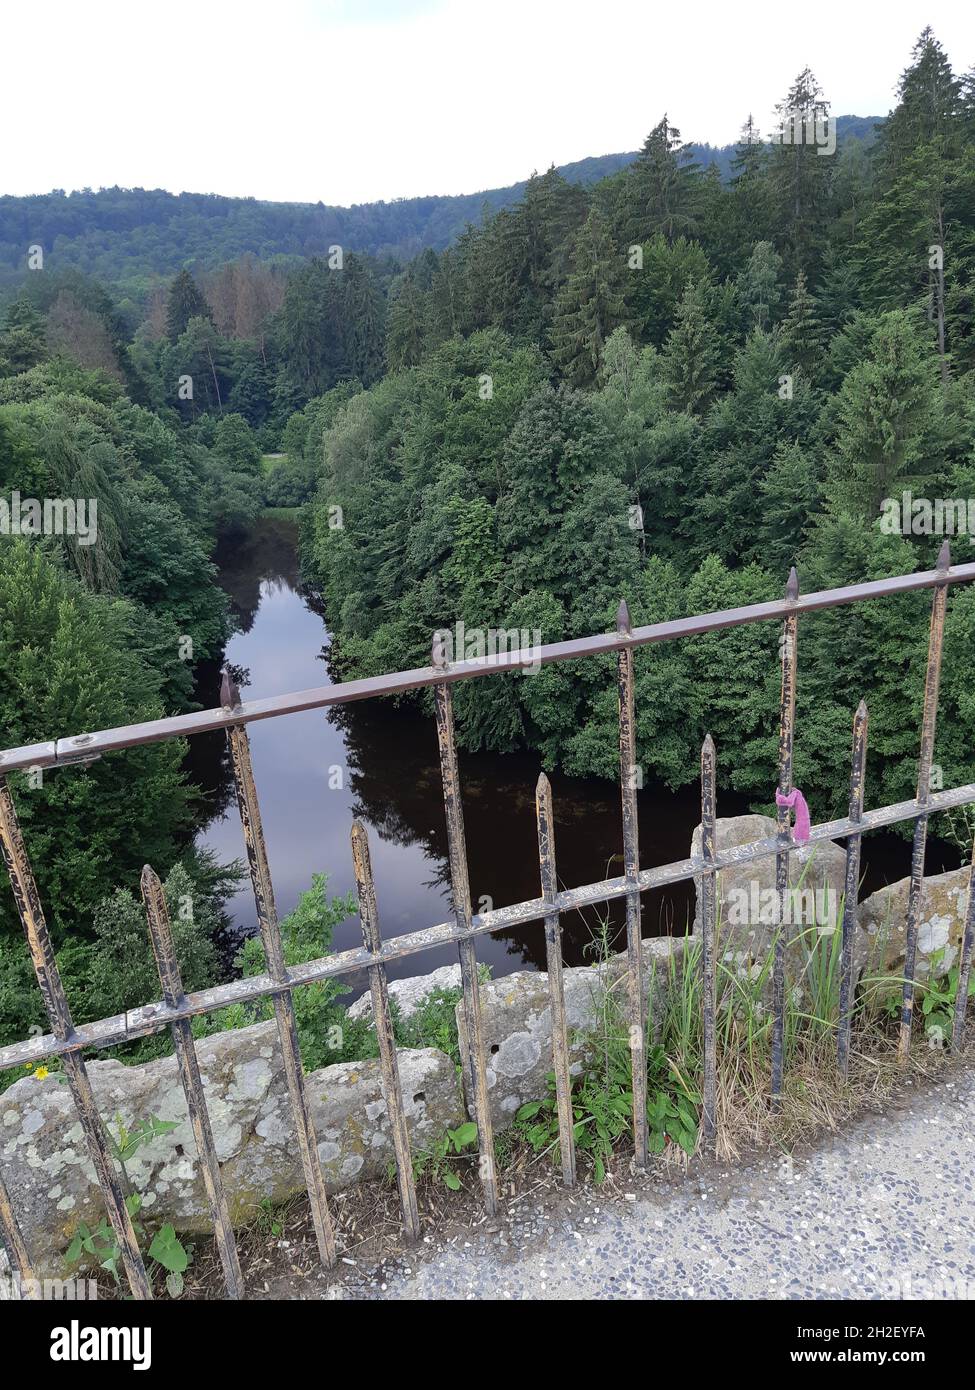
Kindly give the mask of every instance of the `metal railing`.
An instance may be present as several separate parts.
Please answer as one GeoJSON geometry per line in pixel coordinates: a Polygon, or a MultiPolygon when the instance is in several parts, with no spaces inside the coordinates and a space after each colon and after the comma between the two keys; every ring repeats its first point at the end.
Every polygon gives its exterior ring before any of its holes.
{"type": "MultiPolygon", "coordinates": [[[[847,840],[837,1051],[840,1075],[848,1069],[861,837],[868,830],[915,820],[898,1055],[906,1060],[912,1027],[917,940],[928,817],[975,801],[975,783],[933,793],[930,784],[948,587],[975,578],[975,564],[952,567],[946,542],[934,570],[800,596],[794,569],[782,600],[633,628],[625,602],[620,604],[615,632],[448,664],[441,640],[434,638],[432,666],[245,703],[225,672],[219,708],[0,752],[0,843],[52,1032],[0,1049],[0,1070],[55,1055],[61,1059],[133,1296],[151,1298],[150,1285],[82,1055],[170,1029],[228,1292],[238,1298],[244,1290],[231,1220],[217,1160],[190,1021],[230,1004],[271,998],[321,1262],[335,1265],[336,1245],[299,1049],[292,994],[304,984],[367,971],[405,1231],[415,1238],[419,1225],[408,1129],[401,1093],[386,975],[387,963],[454,943],[459,951],[463,990],[466,1092],[477,1129],[484,1205],[493,1215],[498,1198],[475,944],[480,935],[544,922],[562,1172],[567,1187],[576,1176],[567,1027],[562,976],[561,914],[622,899],[626,904],[628,1018],[633,1055],[633,1135],[635,1164],[645,1169],[648,1155],[640,900],[646,890],[693,879],[701,881],[703,1075],[701,1129],[706,1143],[714,1137],[716,1094],[715,940],[718,909],[717,876],[721,870],[775,855],[777,891],[788,892],[790,852],[795,848],[788,807],[778,806],[776,836],[719,851],[716,841],[716,749],[708,734],[701,753],[701,854],[662,867],[639,869],[634,652],[639,647],[760,621],[784,621],[777,790],[791,794],[799,618],[805,613],[921,589],[933,589],[916,798],[863,811],[868,716],[863,701],[854,715],[849,815],[811,827],[809,843],[847,840]],[[141,886],[163,999],[78,1027],[74,1026],[6,776],[12,771],[77,764],[116,750],[219,728],[226,731],[266,967],[262,974],[188,994],[183,991],[162,885],[150,865],[143,870],[141,886]],[[291,967],[285,961],[251,761],[247,724],[260,719],[432,686],[447,828],[453,920],[382,941],[366,828],[354,821],[350,838],[364,945],[291,967]],[[624,875],[558,891],[552,791],[544,772],[537,781],[536,806],[541,892],[538,898],[482,913],[472,912],[452,702],[453,682],[612,652],[617,658],[624,875]]],[[[773,948],[771,1105],[782,1093],[786,953],[781,931],[773,948]]],[[[30,1254],[0,1171],[0,1235],[27,1289],[33,1277],[30,1254]]],[[[975,928],[975,896],[970,887],[951,1045],[961,1041],[975,928]]]]}

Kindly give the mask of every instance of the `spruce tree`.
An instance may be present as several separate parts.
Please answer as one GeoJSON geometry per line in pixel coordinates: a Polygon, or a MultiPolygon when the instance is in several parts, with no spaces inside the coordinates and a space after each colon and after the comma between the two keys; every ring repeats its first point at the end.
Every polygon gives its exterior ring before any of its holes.
{"type": "Polygon", "coordinates": [[[372,273],[360,256],[350,254],[346,259],[342,287],[342,313],[344,328],[346,365],[351,376],[367,388],[383,374],[385,339],[385,307],[382,295],[372,273]]]}
{"type": "Polygon", "coordinates": [[[396,296],[391,298],[387,322],[387,335],[386,352],[389,369],[393,371],[417,365],[422,358],[426,345],[428,330],[428,314],[427,297],[419,287],[411,270],[407,270],[401,278],[396,296]]]}
{"type": "Polygon", "coordinates": [[[170,286],[167,304],[167,334],[171,342],[175,343],[186,330],[190,320],[194,318],[207,318],[212,320],[212,313],[208,303],[189,271],[183,270],[178,273],[170,286]]]}
{"type": "Polygon", "coordinates": [[[771,196],[769,180],[769,150],[750,112],[740,134],[731,163],[732,218],[740,255],[745,254],[748,246],[758,240],[768,239],[771,234],[771,196]]]}
{"type": "Polygon", "coordinates": [[[836,401],[837,432],[829,465],[829,493],[832,508],[872,523],[878,517],[883,499],[899,495],[904,488],[919,489],[932,480],[925,463],[924,444],[934,405],[934,359],[912,315],[900,310],[884,315],[870,345],[869,355],[846,375],[836,401]]]}
{"type": "Polygon", "coordinates": [[[28,370],[47,358],[48,352],[43,319],[31,303],[24,298],[13,301],[5,312],[3,330],[0,334],[0,376],[15,375],[28,370]]]}
{"type": "Polygon", "coordinates": [[[808,290],[805,271],[799,270],[788,312],[781,329],[782,341],[789,365],[800,368],[809,379],[813,380],[820,368],[823,351],[823,334],[819,319],[815,300],[808,290]]]}
{"type": "Polygon", "coordinates": [[[707,315],[706,308],[705,282],[692,282],[688,284],[678,310],[675,324],[668,337],[661,356],[662,375],[667,386],[669,403],[673,409],[691,414],[702,414],[712,400],[717,386],[720,355],[718,336],[707,315]]]}
{"type": "Polygon", "coordinates": [[[964,88],[954,74],[947,56],[928,25],[920,35],[912,52],[912,61],[901,76],[896,107],[880,131],[879,150],[885,177],[889,180],[895,178],[903,164],[919,146],[939,143],[943,149],[948,150],[958,137],[963,110],[964,88]]]}
{"type": "Polygon", "coordinates": [[[796,443],[781,442],[777,447],[770,466],[759,486],[761,500],[760,549],[763,566],[776,574],[784,574],[796,561],[820,498],[820,489],[815,464],[809,452],[796,443]]]}
{"type": "Polygon", "coordinates": [[[670,125],[666,114],[648,135],[640,152],[630,169],[626,196],[629,209],[628,228],[633,242],[642,242],[661,232],[669,241],[680,234],[693,235],[697,229],[698,201],[698,166],[691,161],[677,128],[670,125]]]}
{"type": "Polygon", "coordinates": [[[902,76],[898,104],[883,131],[880,147],[880,196],[864,220],[860,259],[866,283],[886,308],[923,299],[941,361],[942,384],[947,388],[953,339],[968,337],[973,266],[973,205],[975,201],[975,165],[965,144],[965,88],[953,75],[948,59],[929,29],[925,29],[915,46],[912,63],[902,76]]]}
{"type": "Polygon", "coordinates": [[[770,169],[770,181],[781,241],[793,270],[812,269],[821,253],[828,202],[830,170],[833,157],[826,154],[815,138],[817,129],[822,130],[828,117],[830,103],[825,99],[813,73],[807,67],[797,77],[777,109],[781,127],[774,133],[770,169]]]}
{"type": "Polygon", "coordinates": [[[626,271],[621,251],[613,244],[608,224],[598,209],[593,208],[575,241],[573,271],[556,300],[551,331],[552,353],[568,382],[575,386],[589,385],[596,379],[601,365],[603,346],[612,332],[625,321],[624,278],[626,271]]]}
{"type": "Polygon", "coordinates": [[[782,271],[782,259],[775,251],[770,241],[760,241],[754,247],[748,262],[737,278],[737,287],[740,301],[755,327],[765,331],[777,317],[781,298],[779,279],[782,271]]]}

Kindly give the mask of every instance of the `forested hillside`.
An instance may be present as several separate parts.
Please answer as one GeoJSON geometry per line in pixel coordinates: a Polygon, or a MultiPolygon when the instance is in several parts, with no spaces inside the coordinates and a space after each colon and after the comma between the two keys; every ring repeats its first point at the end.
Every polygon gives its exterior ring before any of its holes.
{"type": "MultiPolygon", "coordinates": [[[[415,666],[428,660],[431,630],[463,619],[468,628],[539,628],[545,642],[609,628],[622,595],[638,624],[780,595],[793,561],[807,590],[931,565],[940,537],[888,534],[879,527],[881,500],[909,488],[920,496],[969,498],[975,481],[972,306],[975,289],[975,90],[926,31],[901,81],[897,106],[872,149],[852,140],[830,157],[809,144],[765,148],[746,129],[727,185],[688,159],[676,129],[661,121],[632,165],[585,191],[550,173],[531,182],[524,199],[437,256],[421,256],[392,289],[387,344],[388,376],[347,404],[324,432],[323,466],[306,563],[327,594],[337,653],[348,675],[415,666]]],[[[909,795],[913,782],[928,600],[921,596],[802,622],[796,775],[820,813],[842,806],[853,711],[863,694],[871,700],[871,795],[886,800],[909,795]]],[[[717,741],[722,779],[767,806],[774,781],[778,634],[771,626],[738,630],[637,654],[637,709],[643,774],[678,785],[696,778],[699,743],[708,728],[717,741]]],[[[464,739],[473,747],[532,746],[573,773],[612,776],[617,764],[615,694],[609,670],[588,666],[467,684],[456,693],[464,739]]],[[[965,592],[951,600],[938,754],[946,785],[975,776],[964,652],[972,630],[975,596],[965,592]]],[[[812,118],[827,106],[808,70],[783,95],[782,108],[812,118]]],[[[309,452],[317,455],[325,399],[307,407],[309,452]]],[[[969,558],[967,535],[954,548],[969,558]]]]}
{"type": "MultiPolygon", "coordinates": [[[[636,155],[534,176],[488,215],[438,199],[341,211],[130,191],[0,201],[2,260],[22,267],[30,244],[44,255],[8,289],[0,336],[0,496],[97,498],[99,534],[91,547],[63,537],[0,537],[0,725],[4,747],[190,709],[196,664],[221,653],[229,625],[210,559],[215,541],[255,522],[264,506],[303,506],[303,566],[324,597],[338,674],[350,676],[426,664],[435,628],[531,628],[545,641],[609,629],[622,596],[638,624],[778,596],[794,562],[805,590],[930,566],[942,537],[882,530],[880,508],[886,496],[975,497],[975,89],[926,30],[901,79],[897,104],[873,141],[859,128],[831,154],[807,143],[769,145],[750,122],[726,167],[702,163],[665,116],[636,155]]],[[[161,744],[16,784],[18,807],[58,941],[80,922],[64,963],[91,1016],[112,1012],[122,987],[108,963],[118,957],[150,970],[128,886],[146,860],[195,884],[199,934],[180,950],[187,987],[204,974],[220,873],[184,851],[194,795],[175,745],[161,744]]],[[[886,801],[912,793],[929,600],[912,595],[802,620],[796,777],[820,815],[843,804],[853,708],[865,694],[871,709],[868,797],[886,801]]],[[[637,653],[638,738],[643,776],[677,786],[695,779],[703,732],[715,735],[721,781],[767,807],[774,785],[779,633],[768,624],[637,653]]],[[[458,728],[467,747],[539,749],[546,763],[581,775],[614,776],[619,752],[611,662],[459,685],[458,728]]],[[[946,785],[975,779],[969,651],[975,634],[975,592],[958,592],[950,600],[937,754],[946,785]]],[[[0,953],[0,1035],[22,1035],[32,994],[23,954],[0,953]]],[[[823,117],[828,100],[807,70],[783,93],[782,110],[823,117]]],[[[12,903],[0,899],[0,932],[14,929],[12,903]]]]}
{"type": "MultiPolygon", "coordinates": [[[[345,207],[317,204],[290,204],[195,193],[174,194],[159,190],[113,188],[20,197],[0,196],[0,289],[16,287],[23,277],[26,246],[37,243],[52,253],[61,268],[71,267],[118,286],[123,296],[142,297],[156,279],[189,266],[208,270],[245,255],[289,261],[325,253],[333,243],[366,255],[409,259],[425,249],[444,250],[471,225],[524,197],[527,179],[505,187],[464,195],[419,197],[345,207]]],[[[591,157],[559,167],[565,181],[588,186],[626,166],[637,157],[634,152],[591,157]]],[[[730,177],[734,146],[688,145],[691,156],[704,167],[713,162],[723,180],[730,177]]],[[[836,122],[839,141],[852,137],[869,141],[873,135],[874,118],[842,116],[836,122]]]]}

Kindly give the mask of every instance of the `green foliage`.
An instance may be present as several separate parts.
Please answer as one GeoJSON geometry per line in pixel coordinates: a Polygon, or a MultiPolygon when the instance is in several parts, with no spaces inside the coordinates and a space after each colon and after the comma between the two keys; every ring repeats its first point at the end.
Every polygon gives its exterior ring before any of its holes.
{"type": "MultiPolygon", "coordinates": [[[[337,1001],[348,989],[328,979],[304,986],[292,994],[303,1063],[309,1071],[334,1063],[375,1055],[375,1040],[365,1021],[348,1020],[345,1009],[337,1001]]],[[[295,908],[280,924],[286,965],[298,965],[329,954],[335,927],[357,911],[353,896],[328,898],[326,874],[315,874],[310,889],[301,895],[295,908]]],[[[268,998],[243,1006],[233,1006],[194,1020],[194,1034],[201,1037],[242,1027],[273,1017],[273,1005],[268,998]]],[[[244,978],[262,974],[268,969],[260,937],[247,938],[235,962],[244,978]]]]}
{"type": "Polygon", "coordinates": [[[924,343],[918,323],[906,311],[894,311],[882,317],[871,339],[867,357],[847,374],[836,399],[834,448],[830,463],[830,487],[836,510],[844,508],[870,522],[878,516],[883,498],[899,497],[904,487],[923,492],[925,484],[938,480],[925,455],[926,434],[935,406],[936,367],[933,353],[924,343]]]}
{"type": "Polygon", "coordinates": [[[707,315],[704,294],[704,282],[689,281],[678,309],[674,325],[666,341],[662,355],[662,374],[668,389],[668,403],[672,409],[699,415],[710,403],[715,393],[718,379],[719,349],[717,334],[707,315]]]}
{"type": "MultiPolygon", "coordinates": [[[[414,1178],[418,1181],[424,1178],[441,1183],[453,1192],[462,1188],[462,1182],[455,1159],[476,1148],[478,1133],[476,1124],[467,1121],[455,1130],[446,1129],[428,1148],[414,1154],[413,1159],[414,1178]]],[[[395,1176],[395,1165],[391,1165],[389,1175],[391,1179],[395,1176]]],[[[476,1160],[476,1153],[467,1156],[476,1160]]]]}
{"type": "MultiPolygon", "coordinates": [[[[10,745],[26,744],[79,730],[108,728],[161,716],[160,677],[124,640],[130,611],[123,602],[92,594],[63,571],[39,544],[0,539],[0,724],[10,745]]],[[[145,861],[167,866],[174,857],[174,839],[188,822],[189,798],[181,770],[182,746],[176,741],[129,750],[110,761],[47,772],[38,786],[22,774],[13,779],[24,835],[56,942],[72,927],[90,924],[96,903],[120,881],[135,882],[145,861]]],[[[18,930],[9,894],[0,899],[0,933],[18,930]]]]}
{"type": "MultiPolygon", "coordinates": [[[[126,1186],[130,1188],[124,1200],[139,1245],[144,1251],[148,1240],[148,1258],[166,1272],[166,1288],[172,1297],[178,1297],[184,1289],[183,1276],[192,1259],[192,1247],[187,1248],[179,1239],[172,1224],[167,1222],[150,1235],[140,1218],[145,1206],[145,1192],[132,1191],[125,1165],[143,1147],[178,1128],[175,1122],[163,1121],[155,1116],[142,1117],[127,1128],[120,1114],[115,1116],[115,1135],[109,1126],[106,1130],[112,1152],[122,1171],[126,1186]]],[[[85,1222],[80,1223],[63,1257],[71,1265],[89,1257],[111,1275],[117,1287],[121,1287],[120,1261],[122,1253],[113,1231],[104,1217],[93,1232],[85,1222]]]]}
{"type": "MultiPolygon", "coordinates": [[[[602,980],[595,995],[596,1025],[574,1038],[589,1060],[572,1082],[571,1103],[575,1147],[591,1158],[594,1181],[600,1185],[606,1176],[607,1166],[620,1140],[633,1129],[633,1057],[642,1057],[647,1070],[647,1111],[648,1139],[651,1152],[660,1155],[671,1142],[692,1156],[697,1146],[699,1094],[668,1057],[663,1046],[644,1038],[639,1053],[631,1045],[630,1032],[617,985],[602,980]]],[[[515,1124],[535,1153],[550,1153],[554,1162],[560,1162],[559,1122],[554,1072],[547,1077],[548,1094],[542,1099],[530,1101],[516,1111],[515,1124]]],[[[604,966],[610,958],[604,923],[602,935],[594,943],[604,966]]]]}
{"type": "Polygon", "coordinates": [[[573,255],[573,270],[555,301],[551,331],[554,357],[570,385],[581,386],[591,384],[599,374],[605,341],[625,318],[624,289],[625,270],[619,251],[613,244],[608,223],[595,207],[575,239],[573,255]]]}
{"type": "Polygon", "coordinates": [[[183,270],[176,275],[170,287],[167,305],[167,332],[171,341],[176,342],[186,331],[190,321],[196,318],[211,318],[211,310],[189,271],[183,270]]]}
{"type": "MultiPolygon", "coordinates": [[[[147,931],[144,906],[128,889],[119,888],[95,905],[90,932],[75,934],[59,948],[57,960],[76,1024],[115,1015],[160,997],[158,975],[147,931]]],[[[205,862],[191,865],[192,873],[180,862],[173,866],[164,884],[175,950],[185,988],[193,990],[213,985],[219,975],[214,940],[224,925],[219,900],[231,889],[240,872],[228,874],[205,862]]],[[[31,1026],[45,1026],[42,1003],[24,941],[13,934],[0,942],[0,1037],[13,1042],[26,1036],[31,1026]]],[[[121,1061],[141,1062],[170,1052],[172,1046],[167,1034],[142,1039],[119,1050],[121,1061]]],[[[18,1079],[18,1073],[0,1073],[0,1089],[18,1079]]]]}

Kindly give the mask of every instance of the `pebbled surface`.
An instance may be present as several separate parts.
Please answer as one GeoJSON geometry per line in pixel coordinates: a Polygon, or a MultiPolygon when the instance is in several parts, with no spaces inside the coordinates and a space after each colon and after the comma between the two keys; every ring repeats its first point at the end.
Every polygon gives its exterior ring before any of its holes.
{"type": "Polygon", "coordinates": [[[858,1120],[844,1135],[826,1140],[801,1158],[765,1159],[738,1170],[695,1164],[686,1180],[632,1183],[633,1191],[608,1199],[592,1187],[562,1196],[554,1206],[523,1201],[501,1219],[445,1243],[428,1239],[415,1253],[330,1290],[326,1297],[366,1299],[686,1299],[975,1298],[975,1075],[959,1067],[945,1082],[907,1093],[891,1112],[858,1120]]]}

